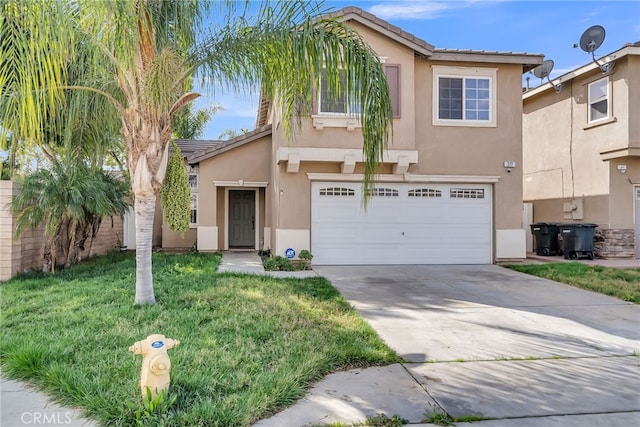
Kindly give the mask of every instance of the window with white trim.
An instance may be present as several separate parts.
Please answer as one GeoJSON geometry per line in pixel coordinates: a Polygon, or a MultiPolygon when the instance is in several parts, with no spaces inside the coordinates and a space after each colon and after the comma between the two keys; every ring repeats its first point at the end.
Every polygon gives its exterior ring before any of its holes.
{"type": "Polygon", "coordinates": [[[588,87],[588,103],[589,107],[588,112],[588,123],[592,123],[609,118],[610,117],[609,110],[609,78],[605,77],[589,84],[588,87]]]}
{"type": "Polygon", "coordinates": [[[344,70],[339,70],[339,78],[338,91],[330,91],[327,79],[327,73],[325,69],[323,72],[320,83],[320,88],[318,100],[319,106],[318,110],[320,114],[330,114],[345,115],[360,114],[360,106],[354,102],[350,102],[346,95],[347,88],[346,73],[344,70]]]}
{"type": "Polygon", "coordinates": [[[488,68],[475,68],[434,66],[433,97],[433,125],[495,127],[496,123],[496,69],[488,68]]]}

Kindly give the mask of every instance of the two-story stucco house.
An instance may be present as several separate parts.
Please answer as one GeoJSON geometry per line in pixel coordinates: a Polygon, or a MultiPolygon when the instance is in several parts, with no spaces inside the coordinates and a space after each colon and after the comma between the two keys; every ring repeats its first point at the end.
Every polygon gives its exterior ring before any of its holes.
{"type": "Polygon", "coordinates": [[[640,239],[640,42],[627,45],[599,60],[600,64],[611,64],[604,74],[599,66],[591,62],[523,94],[523,157],[524,200],[533,204],[533,221],[584,222],[597,224],[600,236],[595,247],[596,255],[609,258],[622,257],[640,257],[640,239]],[[563,88],[557,93],[553,86],[561,83],[563,88]]]}
{"type": "Polygon", "coordinates": [[[267,249],[282,256],[288,250],[311,249],[314,264],[483,264],[525,258],[525,226],[522,220],[522,74],[542,62],[542,55],[504,52],[440,49],[354,6],[336,12],[365,38],[384,63],[394,105],[393,141],[388,146],[366,210],[362,204],[362,135],[357,116],[347,111],[348,103],[327,102],[328,95],[319,88],[311,117],[305,119],[301,130],[292,140],[286,137],[278,116],[266,99],[261,101],[256,130],[188,157],[188,164],[197,167],[197,223],[182,241],[170,233],[163,233],[163,247],[191,246],[196,238],[198,250],[223,250],[236,248],[267,249]]]}

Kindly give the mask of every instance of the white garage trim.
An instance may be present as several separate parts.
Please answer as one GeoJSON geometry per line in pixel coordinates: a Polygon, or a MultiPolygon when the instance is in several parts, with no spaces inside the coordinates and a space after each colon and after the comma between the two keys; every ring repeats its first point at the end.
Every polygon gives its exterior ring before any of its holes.
{"type": "Polygon", "coordinates": [[[311,186],[311,248],[315,265],[424,264],[491,264],[493,259],[493,185],[485,183],[411,183],[377,182],[370,194],[370,203],[365,209],[362,204],[362,183],[339,181],[314,181],[311,186]]]}
{"type": "MultiPolygon", "coordinates": [[[[419,175],[406,173],[404,174],[380,174],[375,176],[376,182],[392,182],[439,183],[496,183],[500,180],[500,176],[445,175],[419,175]]],[[[339,181],[350,182],[361,182],[365,179],[363,174],[349,174],[327,173],[307,173],[307,176],[310,181],[331,181],[335,182],[339,181]]]]}

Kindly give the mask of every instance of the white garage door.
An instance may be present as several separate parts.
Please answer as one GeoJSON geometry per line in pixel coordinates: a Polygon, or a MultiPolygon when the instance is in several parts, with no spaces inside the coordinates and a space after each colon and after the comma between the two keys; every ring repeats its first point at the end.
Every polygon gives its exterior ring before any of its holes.
{"type": "Polygon", "coordinates": [[[317,265],[419,264],[490,264],[492,260],[491,240],[492,236],[492,203],[491,186],[482,184],[390,184],[378,183],[371,193],[370,202],[366,210],[362,207],[361,183],[313,182],[312,187],[312,212],[311,251],[314,256],[313,263],[317,265]]]}

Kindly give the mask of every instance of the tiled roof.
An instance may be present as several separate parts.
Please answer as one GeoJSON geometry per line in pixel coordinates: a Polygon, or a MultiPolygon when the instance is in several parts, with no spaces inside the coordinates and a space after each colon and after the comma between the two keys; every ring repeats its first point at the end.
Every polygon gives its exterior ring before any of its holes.
{"type": "Polygon", "coordinates": [[[189,156],[187,156],[187,162],[190,164],[195,164],[214,156],[240,146],[256,140],[260,138],[271,134],[272,130],[272,126],[270,124],[256,129],[226,141],[217,141],[218,143],[207,148],[193,153],[189,156]]]}
{"type": "Polygon", "coordinates": [[[349,6],[329,14],[328,17],[341,17],[345,20],[355,20],[362,23],[390,36],[394,35],[396,40],[410,46],[420,53],[428,55],[435,47],[418,37],[372,14],[354,6],[349,6]]]}
{"type": "Polygon", "coordinates": [[[207,149],[223,143],[225,141],[215,140],[202,140],[180,139],[175,139],[175,141],[183,155],[183,156],[188,157],[196,152],[205,150],[207,149]]]}
{"type": "Polygon", "coordinates": [[[533,55],[537,56],[542,54],[522,52],[501,51],[487,50],[460,49],[438,48],[433,50],[434,52],[443,53],[458,53],[479,54],[502,55],[513,55],[518,56],[529,55],[533,55]]]}

